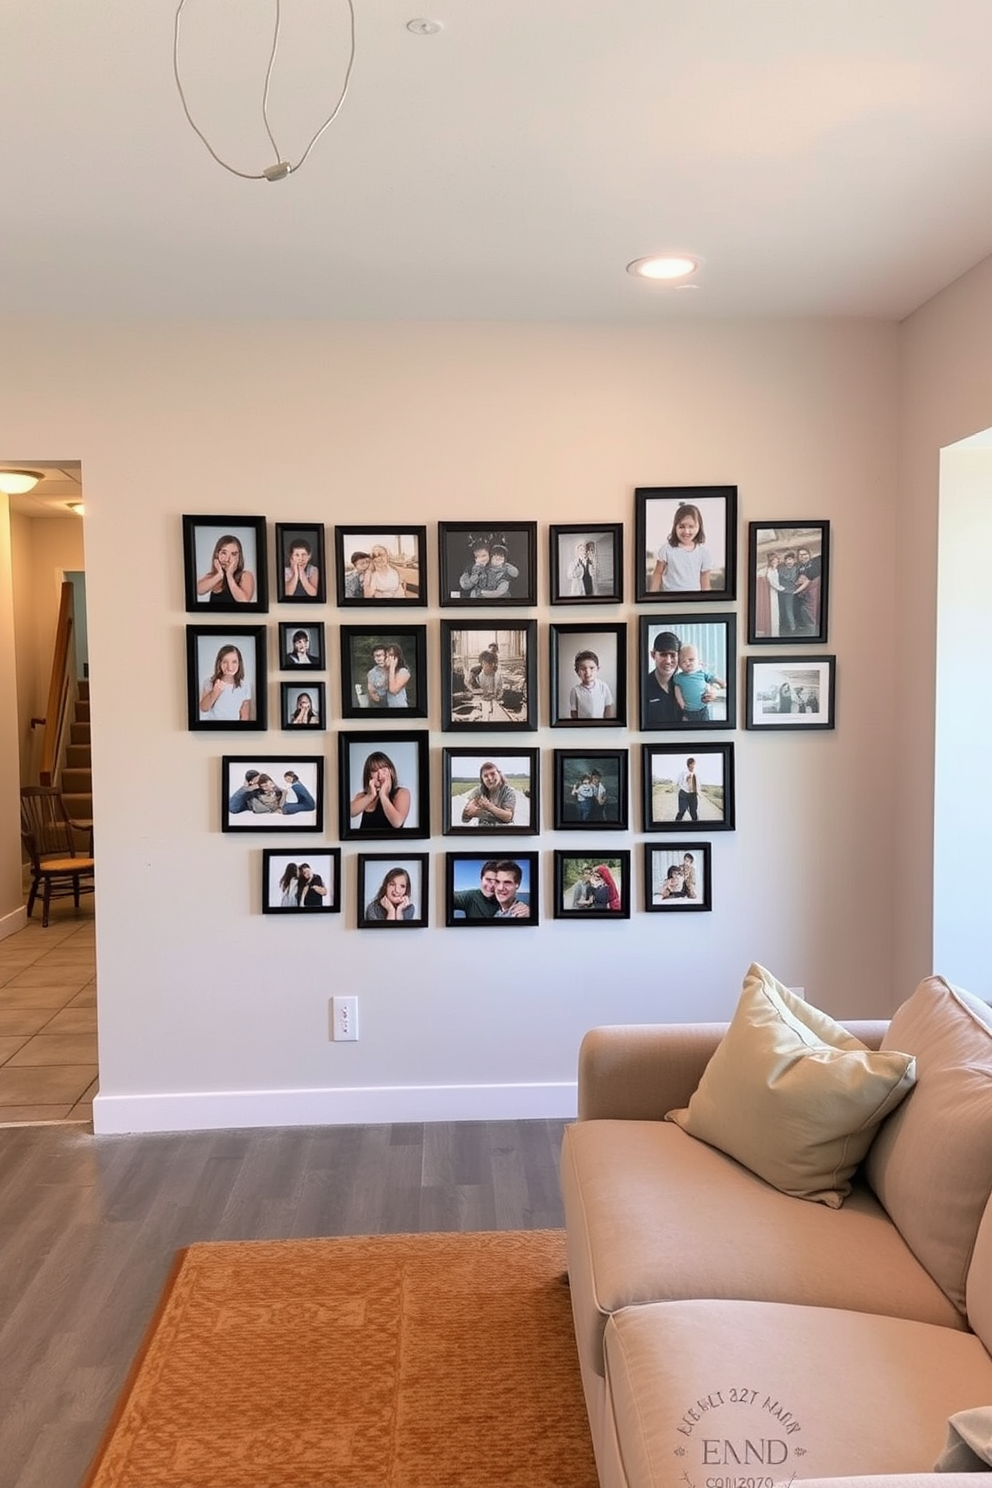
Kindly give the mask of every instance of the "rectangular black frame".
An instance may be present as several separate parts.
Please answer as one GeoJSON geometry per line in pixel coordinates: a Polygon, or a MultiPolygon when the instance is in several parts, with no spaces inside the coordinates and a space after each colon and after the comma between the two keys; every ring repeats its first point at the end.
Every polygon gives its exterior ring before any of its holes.
{"type": "Polygon", "coordinates": [[[629,919],[631,911],[631,854],[629,849],[611,849],[601,854],[563,850],[554,850],[554,890],[553,915],[554,919],[609,920],[629,919]],[[569,864],[581,865],[578,876],[573,878],[569,864]],[[566,896],[572,896],[572,903],[565,905],[566,896]],[[602,902],[604,894],[608,896],[607,903],[602,902]]]}
{"type": "Polygon", "coordinates": [[[535,731],[537,724],[536,649],[538,624],[533,620],[495,622],[480,618],[472,625],[454,621],[440,621],[442,701],[442,731],[535,731]],[[497,646],[496,675],[501,679],[490,688],[482,655],[490,653],[497,646]],[[513,636],[524,636],[523,655],[519,655],[513,636]],[[472,645],[465,645],[469,635],[477,638],[472,645]]]}
{"type": "Polygon", "coordinates": [[[277,523],[275,527],[275,561],[277,588],[277,602],[283,604],[307,605],[326,604],[326,579],[325,532],[323,523],[277,523]],[[294,579],[290,565],[290,557],[297,544],[306,546],[309,551],[309,560],[299,577],[294,579]],[[314,589],[313,594],[307,592],[307,584],[314,589]],[[286,592],[292,582],[294,593],[286,592]],[[302,593],[294,592],[302,588],[302,593]]]}
{"type": "Polygon", "coordinates": [[[582,524],[550,525],[549,533],[550,604],[557,605],[614,604],[623,601],[624,548],[623,523],[590,523],[582,524]],[[596,550],[592,553],[588,552],[590,545],[596,550]],[[585,553],[577,551],[580,544],[585,553]]]}
{"type": "Polygon", "coordinates": [[[379,626],[341,626],[340,633],[341,702],[343,717],[395,722],[428,717],[426,625],[405,626],[386,623],[379,626]],[[399,652],[392,680],[401,686],[392,696],[399,696],[401,691],[407,700],[405,707],[388,702],[390,681],[387,658],[385,686],[379,691],[372,685],[375,646],[364,643],[378,640],[384,649],[396,648],[399,652]],[[402,670],[408,674],[408,682],[402,683],[402,670]],[[356,663],[359,674],[364,673],[364,678],[356,678],[356,663]],[[377,694],[383,701],[375,702],[373,694],[377,694]]]}
{"type": "Polygon", "coordinates": [[[784,525],[769,521],[750,522],[748,528],[748,643],[755,645],[808,645],[826,643],[828,632],[830,521],[794,520],[784,525]],[[795,575],[785,587],[769,578],[769,559],[777,557],[776,574],[782,567],[782,560],[791,553],[796,554],[795,575]],[[808,556],[805,563],[798,563],[799,554],[805,550],[808,556]]]}
{"type": "Polygon", "coordinates": [[[184,561],[185,607],[187,612],[200,615],[227,613],[267,613],[266,518],[258,516],[230,515],[184,515],[182,519],[184,561]],[[210,597],[211,577],[215,574],[219,583],[226,567],[219,556],[232,542],[238,544],[243,562],[240,581],[233,575],[239,588],[251,589],[251,598],[238,599],[226,581],[214,597],[210,597]]]}
{"type": "Polygon", "coordinates": [[[644,844],[644,911],[668,914],[682,912],[708,912],[712,910],[712,855],[711,844],[694,840],[680,843],[660,843],[650,842],[644,844]],[[655,875],[657,871],[659,884],[667,878],[667,870],[680,859],[684,861],[686,853],[692,856],[696,877],[696,897],[685,897],[685,880],[680,892],[661,900],[655,887],[655,875]]]}
{"type": "Polygon", "coordinates": [[[315,732],[327,729],[327,712],[326,683],[301,677],[297,681],[280,683],[280,724],[283,731],[294,732],[301,727],[311,727],[315,732]],[[294,718],[299,707],[305,713],[305,707],[302,703],[302,694],[307,694],[312,702],[309,717],[294,718]]]}
{"type": "Polygon", "coordinates": [[[427,606],[427,544],[426,525],[370,524],[356,523],[335,526],[335,552],[337,604],[343,607],[382,607],[396,605],[406,608],[427,606]],[[385,550],[385,562],[382,568],[383,586],[378,594],[365,595],[364,575],[373,571],[378,555],[373,552],[377,546],[385,550]],[[402,547],[395,552],[378,539],[413,540],[416,552],[409,554],[402,547]],[[352,557],[362,554],[363,571],[352,565],[352,557]],[[398,577],[394,580],[389,572],[390,568],[398,577]],[[369,562],[363,563],[367,554],[369,562]]]}
{"type": "Polygon", "coordinates": [[[745,708],[745,728],[758,731],[787,730],[823,731],[835,729],[836,656],[832,655],[794,655],[746,657],[745,708]],[[774,706],[758,711],[759,691],[762,698],[771,702],[774,706]],[[822,707],[825,681],[826,707],[822,707]],[[786,700],[790,711],[783,711],[786,700]]]}
{"type": "MultiPolygon", "coordinates": [[[[337,847],[321,846],[308,849],[306,854],[281,848],[275,849],[265,848],[262,854],[262,914],[306,915],[340,913],[341,850],[337,847]],[[284,902],[293,895],[293,880],[284,888],[281,882],[291,868],[301,869],[304,865],[304,859],[319,883],[312,892],[318,892],[321,886],[327,891],[318,903],[284,902]],[[330,870],[320,871],[325,858],[330,865],[330,870]],[[324,873],[332,880],[328,886],[324,873]],[[275,902],[275,895],[279,895],[279,902],[275,902]]],[[[299,884],[298,872],[294,883],[299,884]]]]}
{"type": "MultiPolygon", "coordinates": [[[[339,735],[339,835],[341,840],[418,839],[430,837],[429,736],[427,730],[390,731],[381,738],[375,730],[360,731],[342,731],[339,735]],[[409,797],[403,824],[395,827],[387,822],[370,826],[360,825],[365,812],[352,814],[351,807],[360,799],[372,799],[376,793],[374,788],[365,789],[367,779],[386,766],[371,764],[378,756],[392,767],[395,784],[389,796],[401,810],[403,803],[397,792],[406,791],[409,797]],[[411,810],[417,819],[411,826],[407,824],[411,810]],[[352,820],[360,821],[353,827],[352,820]]],[[[377,814],[374,805],[369,815],[377,814]]]]}
{"type": "Polygon", "coordinates": [[[555,749],[553,753],[553,822],[555,830],[608,831],[626,830],[628,826],[628,750],[624,748],[587,750],[577,749],[555,749]],[[578,792],[584,777],[599,773],[606,800],[599,800],[599,787],[590,779],[594,795],[581,798],[589,800],[590,815],[586,820],[582,818],[578,792]]]}
{"type": "Polygon", "coordinates": [[[627,718],[627,625],[622,622],[610,623],[550,624],[549,629],[549,700],[551,727],[587,728],[625,727],[627,718]],[[578,673],[579,657],[591,655],[596,659],[596,681],[605,685],[612,697],[613,716],[571,716],[573,696],[581,709],[585,700],[581,691],[582,679],[578,673]],[[597,637],[613,636],[613,645],[604,645],[597,637]]]}
{"type": "MultiPolygon", "coordinates": [[[[706,614],[696,612],[683,615],[643,615],[639,617],[638,682],[640,705],[640,726],[643,731],[680,731],[685,728],[731,730],[736,724],[736,615],[731,612],[714,612],[706,614]],[[727,685],[722,693],[724,718],[685,717],[678,707],[674,688],[678,678],[677,650],[674,672],[670,674],[669,687],[663,687],[658,672],[661,660],[672,655],[671,647],[659,648],[663,656],[656,661],[653,649],[656,641],[662,639],[717,652],[715,662],[723,668],[723,675],[714,673],[727,685]],[[722,631],[723,641],[702,633],[710,626],[722,631]]],[[[712,667],[715,658],[706,656],[705,661],[712,667]]]]}
{"type": "Polygon", "coordinates": [[[267,724],[266,626],[208,626],[186,625],[187,696],[188,729],[192,731],[265,731],[267,724]],[[210,713],[220,704],[222,715],[205,717],[200,706],[204,698],[213,694],[213,687],[207,688],[221,668],[223,655],[237,650],[241,663],[239,669],[243,679],[237,686],[250,694],[239,704],[238,713],[246,700],[251,706],[252,716],[247,719],[224,717],[223,712],[229,705],[226,687],[215,696],[210,713]]]}
{"type": "Polygon", "coordinates": [[[645,742],[642,746],[642,818],[644,832],[661,833],[695,831],[715,832],[735,830],[735,752],[733,743],[694,741],[676,749],[669,745],[645,742]],[[686,799],[694,793],[679,790],[680,775],[691,757],[697,766],[697,800],[686,799]],[[722,805],[719,816],[697,816],[701,805],[706,812],[715,810],[714,790],[722,790],[722,805]],[[656,786],[655,761],[665,756],[675,774],[660,775],[656,786]],[[656,816],[656,790],[662,790],[664,797],[675,797],[671,801],[664,799],[665,816],[656,816]],[[698,778],[702,775],[711,777],[718,774],[720,783],[698,778]],[[719,771],[714,770],[714,761],[719,761],[719,771]],[[679,813],[698,813],[694,816],[679,813]]]}
{"type": "MultiPolygon", "coordinates": [[[[423,928],[429,924],[429,855],[425,853],[410,854],[361,854],[357,855],[356,884],[356,926],[362,930],[394,930],[423,928]],[[387,909],[394,908],[389,899],[388,891],[384,894],[379,893],[395,875],[388,867],[381,875],[381,883],[370,891],[368,869],[371,864],[391,865],[392,870],[402,870],[407,876],[407,887],[413,903],[403,908],[399,918],[389,916],[387,909]],[[368,916],[374,905],[382,914],[382,918],[368,916]],[[419,911],[408,917],[404,914],[406,907],[419,911]],[[416,870],[416,883],[412,870],[415,864],[416,870]],[[381,905],[384,897],[388,906],[381,905]],[[367,897],[371,891],[373,898],[367,897]]],[[[377,870],[373,870],[372,878],[379,876],[377,870]]]]}
{"type": "Polygon", "coordinates": [[[299,756],[274,754],[260,750],[252,755],[223,756],[221,762],[221,830],[230,833],[284,831],[313,834],[323,832],[324,796],[324,760],[322,756],[299,756]],[[284,778],[287,770],[296,773],[301,779],[293,787],[295,801],[281,801],[277,809],[257,814],[248,803],[250,797],[257,793],[246,781],[250,770],[269,777],[278,795],[285,796],[289,788],[284,778]],[[312,805],[307,806],[297,787],[301,788],[312,805]]]}
{"type": "MultiPolygon", "coordinates": [[[[445,926],[450,927],[511,927],[536,926],[540,921],[538,852],[533,851],[524,853],[491,853],[447,852],[445,864],[445,926]],[[527,895],[526,914],[497,918],[493,915],[469,914],[464,902],[456,902],[455,894],[475,894],[474,904],[481,904],[486,898],[480,887],[483,869],[491,864],[495,879],[500,862],[526,865],[526,878],[521,867],[521,892],[527,895]],[[478,868],[467,876],[474,881],[470,884],[466,881],[464,888],[456,886],[456,880],[462,878],[461,864],[477,864],[478,868]],[[458,910],[465,908],[465,917],[457,917],[458,910]]],[[[493,895],[490,902],[498,902],[493,895]]]]}
{"type": "Polygon", "coordinates": [[[307,620],[278,622],[279,670],[301,675],[326,670],[324,622],[307,620]],[[289,658],[296,652],[295,638],[301,632],[307,632],[309,644],[308,654],[313,660],[303,667],[289,658]]]}
{"type": "MultiPolygon", "coordinates": [[[[539,748],[509,749],[445,747],[442,751],[443,779],[442,802],[443,834],[448,836],[490,834],[500,837],[508,836],[535,835],[540,829],[539,748]],[[487,783],[483,781],[484,768],[490,763],[514,793],[513,817],[503,823],[492,813],[479,806],[473,808],[472,795],[487,793],[487,783]],[[478,783],[465,792],[466,800],[462,812],[456,813],[453,803],[453,781],[458,778],[452,773],[458,761],[479,761],[475,777],[478,783]],[[518,762],[526,762],[526,788],[509,784],[504,766],[510,766],[513,780],[518,779],[519,772],[511,768],[518,762]],[[521,800],[526,802],[528,820],[524,824],[516,819],[522,814],[521,800]]],[[[510,809],[508,803],[494,809],[510,809]]],[[[493,783],[488,783],[488,790],[493,790],[493,783]]]]}
{"type": "Polygon", "coordinates": [[[537,601],[536,576],[537,523],[532,521],[498,522],[440,522],[438,527],[439,577],[439,601],[441,606],[494,605],[501,607],[534,605],[537,601]],[[502,548],[505,554],[505,576],[494,576],[492,564],[475,564],[475,552],[485,548],[488,553],[494,546],[502,548]]]}
{"type": "Polygon", "coordinates": [[[635,525],[634,568],[635,600],[639,603],[708,603],[736,598],[737,550],[737,487],[733,485],[640,487],[635,489],[635,525]],[[712,561],[710,572],[722,577],[722,582],[707,589],[697,588],[664,589],[660,566],[671,546],[669,540],[685,506],[692,507],[701,523],[705,544],[697,537],[695,546],[705,546],[712,561]]]}

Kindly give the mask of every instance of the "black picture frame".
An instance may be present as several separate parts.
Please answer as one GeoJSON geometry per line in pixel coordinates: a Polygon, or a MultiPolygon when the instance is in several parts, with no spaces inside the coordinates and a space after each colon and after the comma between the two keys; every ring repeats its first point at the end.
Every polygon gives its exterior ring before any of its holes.
{"type": "Polygon", "coordinates": [[[380,736],[375,730],[343,731],[339,734],[339,835],[342,840],[370,841],[377,839],[399,840],[430,837],[430,796],[428,734],[426,730],[391,731],[380,736]],[[377,802],[370,811],[358,810],[353,816],[351,808],[361,799],[375,796],[373,775],[380,769],[390,769],[394,782],[391,792],[392,804],[400,806],[404,817],[401,825],[391,825],[385,818],[386,808],[377,802]]]}
{"type": "Polygon", "coordinates": [[[534,731],[537,726],[536,648],[537,632],[536,621],[497,622],[477,619],[470,625],[455,621],[440,621],[442,701],[442,731],[534,731]]]}
{"type": "Polygon", "coordinates": [[[394,930],[423,928],[429,924],[429,855],[425,853],[413,854],[358,854],[357,861],[356,925],[360,930],[394,930]],[[408,904],[396,903],[389,891],[389,884],[399,885],[399,872],[405,873],[408,904]]]}
{"type": "Polygon", "coordinates": [[[693,741],[676,748],[671,744],[646,743],[642,745],[642,808],[643,831],[655,833],[683,833],[697,830],[706,832],[733,831],[735,827],[735,745],[728,742],[693,741]],[[687,788],[695,776],[695,791],[687,788]]]}
{"type": "Polygon", "coordinates": [[[439,598],[441,606],[531,606],[537,603],[536,574],[537,523],[532,521],[510,522],[440,522],[438,527],[439,571],[439,598]],[[502,550],[505,558],[498,565],[490,562],[493,548],[502,550]],[[485,549],[486,561],[481,560],[485,549]]]}
{"type": "Polygon", "coordinates": [[[247,614],[267,612],[266,518],[258,516],[232,515],[194,515],[184,514],[182,518],[185,602],[186,612],[203,616],[227,613],[247,614]],[[251,590],[250,597],[238,598],[230,582],[213,592],[209,580],[215,571],[220,586],[225,548],[230,550],[232,543],[240,549],[241,567],[235,554],[232,574],[233,586],[251,590]]]}
{"type": "Polygon", "coordinates": [[[823,644],[827,641],[830,559],[830,521],[795,520],[782,524],[764,520],[748,523],[748,610],[747,635],[749,644],[774,646],[823,644]]]}
{"type": "Polygon", "coordinates": [[[445,923],[447,927],[496,927],[502,929],[537,925],[540,921],[538,852],[498,852],[490,853],[448,852],[445,856],[445,923]],[[511,916],[498,916],[500,901],[497,893],[501,879],[513,892],[513,901],[520,911],[511,916]],[[515,864],[520,873],[519,886],[514,890],[509,864],[515,864]],[[484,892],[483,879],[490,881],[493,893],[484,892]]]}
{"type": "Polygon", "coordinates": [[[603,853],[554,850],[554,885],[553,918],[569,920],[614,920],[629,919],[631,911],[631,852],[612,848],[603,853]]]}
{"type": "Polygon", "coordinates": [[[265,731],[267,723],[266,626],[186,626],[187,728],[192,731],[265,731]],[[238,669],[224,676],[234,659],[237,653],[238,669]],[[201,703],[208,698],[213,699],[208,710],[201,710],[201,703]],[[229,716],[233,707],[238,716],[229,716]],[[240,716],[247,709],[248,717],[240,716]]]}
{"type": "Polygon", "coordinates": [[[230,833],[282,831],[313,834],[323,832],[324,798],[324,761],[322,756],[273,755],[260,750],[251,755],[224,756],[221,761],[221,830],[230,833]],[[258,785],[249,778],[253,775],[271,781],[271,789],[258,785]],[[258,811],[250,805],[252,798],[266,801],[266,810],[258,811]],[[287,772],[298,778],[287,780],[287,772]]]}
{"type": "Polygon", "coordinates": [[[342,607],[385,608],[391,604],[406,608],[427,606],[427,546],[426,525],[373,525],[356,523],[348,526],[335,526],[335,551],[337,604],[342,607]],[[365,580],[378,566],[381,570],[381,580],[370,580],[375,592],[368,594],[365,580]]]}
{"type": "Polygon", "coordinates": [[[305,851],[267,848],[262,850],[262,914],[309,916],[340,912],[341,851],[338,847],[320,846],[305,851]],[[310,875],[301,889],[301,871],[310,868],[310,875]]]}
{"type": "Polygon", "coordinates": [[[627,626],[622,622],[587,624],[550,624],[549,629],[549,682],[550,722],[552,727],[591,728],[624,728],[627,720],[627,626]]]}
{"type": "Polygon", "coordinates": [[[449,747],[442,750],[443,782],[442,799],[443,835],[492,835],[498,837],[538,834],[540,827],[539,749],[535,748],[508,749],[449,747]],[[513,815],[502,821],[497,813],[511,810],[513,815]],[[492,780],[493,770],[499,778],[492,780]],[[510,791],[510,799],[503,794],[510,791]]]}
{"type": "Polygon", "coordinates": [[[736,599],[737,547],[737,505],[738,489],[736,485],[641,487],[635,488],[635,599],[637,603],[707,603],[736,599]],[[682,569],[682,554],[669,541],[685,507],[692,507],[705,540],[696,537],[695,553],[685,554],[685,572],[675,573],[674,563],[667,562],[670,554],[682,569]],[[692,568],[699,565],[699,548],[704,548],[711,562],[709,588],[680,587],[693,577],[692,568]]]}
{"type": "Polygon", "coordinates": [[[628,749],[612,749],[555,749],[553,753],[553,822],[555,830],[598,831],[628,830],[628,749]],[[590,789],[582,793],[587,776],[590,789]]]}
{"type": "Polygon", "coordinates": [[[660,844],[652,842],[644,843],[644,907],[646,912],[656,912],[668,914],[682,912],[708,912],[712,910],[712,851],[709,843],[692,840],[679,843],[660,844]],[[693,894],[688,894],[683,876],[679,889],[662,898],[671,869],[684,865],[687,855],[691,859],[694,875],[693,894]]]}
{"type": "Polygon", "coordinates": [[[341,700],[342,717],[382,721],[390,723],[428,716],[426,625],[398,626],[387,622],[379,626],[342,626],[340,632],[341,700]],[[381,648],[386,654],[381,666],[376,664],[374,653],[381,648]],[[391,666],[390,654],[396,659],[391,666]]]}
{"type": "Polygon", "coordinates": [[[279,670],[301,675],[307,675],[326,669],[325,642],[325,623],[308,620],[278,622],[279,670]],[[305,653],[311,660],[302,665],[293,658],[299,654],[297,638],[302,634],[306,637],[305,653]]]}
{"type": "Polygon", "coordinates": [[[280,523],[275,526],[276,599],[279,604],[308,605],[326,605],[327,584],[326,579],[325,530],[323,523],[280,523]],[[294,578],[291,559],[296,548],[306,549],[306,562],[300,575],[294,578]],[[311,594],[306,590],[308,585],[315,591],[311,594]]]}
{"type": "Polygon", "coordinates": [[[551,525],[549,530],[550,604],[555,605],[617,604],[623,601],[624,550],[623,523],[591,523],[581,524],[551,525]]]}
{"type": "Polygon", "coordinates": [[[643,731],[681,731],[685,729],[734,729],[736,716],[736,616],[733,612],[686,613],[639,616],[638,680],[640,703],[640,726],[643,731]],[[712,702],[687,711],[679,708],[675,688],[679,673],[679,649],[672,648],[695,646],[704,674],[709,673],[725,684],[712,702]]]}
{"type": "Polygon", "coordinates": [[[315,733],[327,729],[327,708],[326,687],[325,682],[304,678],[290,682],[280,682],[280,726],[283,731],[296,732],[303,727],[315,733]],[[310,699],[310,708],[306,707],[306,698],[310,699]]]}
{"type": "Polygon", "coordinates": [[[836,656],[822,654],[800,656],[794,655],[746,657],[745,702],[745,729],[768,731],[774,730],[815,731],[833,730],[836,725],[836,656]]]}

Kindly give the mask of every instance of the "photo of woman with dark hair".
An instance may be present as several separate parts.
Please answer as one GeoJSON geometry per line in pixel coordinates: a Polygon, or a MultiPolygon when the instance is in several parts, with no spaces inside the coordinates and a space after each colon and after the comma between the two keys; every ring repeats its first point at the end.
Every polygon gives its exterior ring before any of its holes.
{"type": "Polygon", "coordinates": [[[417,911],[412,899],[412,892],[409,873],[403,867],[395,866],[387,871],[379,887],[365,908],[366,920],[386,921],[414,920],[417,916],[417,911]]]}
{"type": "Polygon", "coordinates": [[[245,665],[241,650],[231,643],[218,649],[212,675],[203,682],[199,703],[199,721],[213,721],[248,722],[252,716],[252,691],[245,675],[245,665]]]}
{"type": "Polygon", "coordinates": [[[299,870],[296,862],[288,862],[282,875],[279,880],[280,900],[280,907],[284,908],[295,907],[298,902],[298,893],[297,895],[299,870]]]}
{"type": "Polygon", "coordinates": [[[310,694],[302,691],[298,696],[296,706],[290,719],[290,726],[310,726],[321,727],[321,722],[310,694]]]}
{"type": "Polygon", "coordinates": [[[227,533],[218,538],[213,549],[209,571],[197,579],[196,591],[199,597],[208,596],[206,603],[251,603],[255,594],[255,578],[251,572],[246,571],[243,545],[237,536],[227,533]]]}
{"type": "Polygon", "coordinates": [[[374,831],[402,828],[406,822],[411,802],[410,790],[398,784],[396,768],[390,758],[382,752],[374,752],[365,759],[362,778],[362,788],[351,800],[349,814],[351,818],[360,817],[360,829],[374,831]]]}

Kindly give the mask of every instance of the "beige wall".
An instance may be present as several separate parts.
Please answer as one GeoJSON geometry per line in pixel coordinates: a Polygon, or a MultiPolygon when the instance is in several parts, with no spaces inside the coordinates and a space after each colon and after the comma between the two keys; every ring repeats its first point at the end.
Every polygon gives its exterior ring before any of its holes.
{"type": "Polygon", "coordinates": [[[12,565],[11,534],[8,498],[0,492],[0,696],[5,702],[0,708],[0,773],[8,784],[0,793],[0,844],[6,844],[6,850],[0,850],[0,939],[20,928],[24,923],[19,832],[19,808],[15,782],[19,782],[17,712],[13,704],[17,689],[15,650],[14,606],[10,578],[12,565]]]}
{"type": "Polygon", "coordinates": [[[34,518],[22,515],[11,515],[14,632],[17,670],[17,718],[20,782],[36,784],[42,729],[31,730],[30,718],[45,716],[63,572],[84,569],[83,524],[79,518],[34,518]]]}

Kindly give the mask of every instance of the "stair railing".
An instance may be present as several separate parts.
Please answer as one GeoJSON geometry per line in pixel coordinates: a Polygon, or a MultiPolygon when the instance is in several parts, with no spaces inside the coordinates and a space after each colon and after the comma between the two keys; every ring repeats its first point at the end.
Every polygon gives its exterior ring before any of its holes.
{"type": "Polygon", "coordinates": [[[59,785],[70,733],[69,727],[77,681],[74,637],[74,592],[72,583],[62,582],[56,631],[39,772],[41,785],[59,785]]]}

